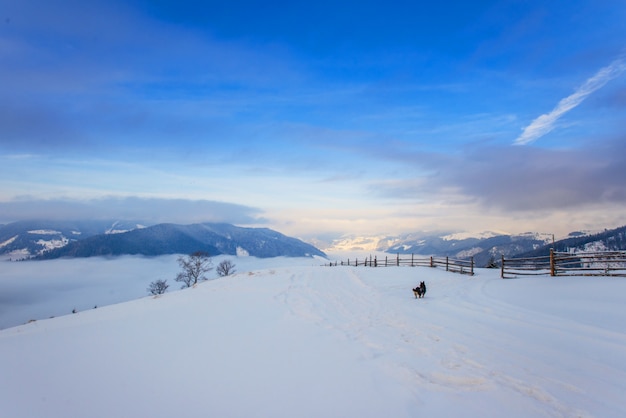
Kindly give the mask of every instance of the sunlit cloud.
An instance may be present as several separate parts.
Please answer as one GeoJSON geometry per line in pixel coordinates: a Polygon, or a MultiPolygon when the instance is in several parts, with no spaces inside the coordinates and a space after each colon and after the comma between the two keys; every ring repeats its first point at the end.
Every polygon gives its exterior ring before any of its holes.
{"type": "Polygon", "coordinates": [[[623,56],[614,61],[608,66],[603,68],[590,78],[571,95],[561,100],[551,112],[542,115],[537,118],[523,130],[522,134],[514,141],[514,145],[525,145],[533,142],[552,131],[555,127],[557,120],[562,116],[579,105],[590,95],[605,85],[610,81],[620,76],[626,69],[626,58],[623,56]]]}

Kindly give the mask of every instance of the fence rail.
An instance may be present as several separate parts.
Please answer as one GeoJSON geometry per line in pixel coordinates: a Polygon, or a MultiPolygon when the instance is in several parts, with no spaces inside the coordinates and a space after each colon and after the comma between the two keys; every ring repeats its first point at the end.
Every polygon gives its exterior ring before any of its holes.
{"type": "Polygon", "coordinates": [[[505,259],[502,255],[501,266],[501,278],[507,278],[532,275],[571,276],[611,276],[626,277],[626,251],[585,252],[579,253],[572,253],[558,252],[551,250],[550,255],[541,257],[505,259]]]}
{"type": "Polygon", "coordinates": [[[418,267],[418,266],[435,268],[438,267],[444,267],[446,271],[463,274],[474,275],[474,262],[473,257],[468,260],[455,259],[448,257],[417,257],[413,254],[409,257],[401,257],[399,254],[394,257],[386,257],[384,259],[379,259],[375,256],[364,257],[360,259],[356,258],[345,261],[339,261],[331,262],[324,266],[349,266],[382,267],[403,266],[418,267]]]}

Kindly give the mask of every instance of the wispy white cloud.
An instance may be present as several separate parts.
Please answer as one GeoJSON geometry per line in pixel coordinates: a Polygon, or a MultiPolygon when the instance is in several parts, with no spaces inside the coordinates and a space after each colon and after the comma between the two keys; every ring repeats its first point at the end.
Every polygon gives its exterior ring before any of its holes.
{"type": "Polygon", "coordinates": [[[553,130],[558,119],[566,113],[581,104],[588,96],[604,86],[605,84],[621,75],[626,69],[626,56],[621,56],[607,66],[599,70],[595,75],[590,78],[571,95],[561,100],[551,112],[542,115],[537,118],[523,130],[522,134],[514,141],[514,145],[525,145],[535,141],[553,130]]]}

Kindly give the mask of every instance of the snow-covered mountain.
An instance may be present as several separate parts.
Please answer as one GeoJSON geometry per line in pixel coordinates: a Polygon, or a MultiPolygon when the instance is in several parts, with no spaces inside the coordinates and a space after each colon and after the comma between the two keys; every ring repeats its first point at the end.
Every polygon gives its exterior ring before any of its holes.
{"type": "Polygon", "coordinates": [[[346,236],[335,241],[326,251],[371,251],[386,252],[396,254],[410,254],[446,256],[462,259],[474,257],[478,266],[488,262],[492,256],[503,254],[507,256],[520,252],[539,248],[552,240],[552,235],[548,234],[528,233],[517,235],[512,235],[487,231],[483,233],[476,234],[443,232],[439,233],[426,232],[422,233],[413,233],[394,236],[376,236],[368,237],[346,236]]]}
{"type": "Polygon", "coordinates": [[[626,225],[618,228],[590,234],[578,231],[569,234],[567,238],[554,242],[554,245],[545,246],[534,250],[518,254],[517,256],[522,257],[544,256],[549,255],[550,248],[554,248],[555,251],[564,252],[571,252],[573,253],[585,251],[617,251],[626,250],[626,225]]]}
{"type": "Polygon", "coordinates": [[[66,246],[72,242],[88,238],[96,235],[121,233],[145,227],[143,223],[134,221],[107,220],[79,221],[60,221],[35,220],[31,221],[20,221],[0,226],[0,258],[12,260],[26,259],[41,255],[45,252],[66,246]]]}
{"type": "Polygon", "coordinates": [[[590,248],[626,249],[626,245],[621,237],[621,227],[617,229],[603,232],[606,236],[603,241],[593,244],[589,241],[597,240],[587,231],[578,231],[570,233],[565,239],[556,242],[553,234],[545,233],[528,232],[517,234],[488,231],[481,233],[451,232],[421,232],[392,236],[345,236],[334,241],[325,251],[360,251],[383,252],[398,254],[408,254],[442,256],[447,256],[459,259],[468,259],[472,256],[477,266],[482,267],[499,258],[503,255],[509,257],[536,252],[546,252],[553,243],[557,244],[562,243],[561,247],[577,245],[586,245],[590,248]]]}
{"type": "Polygon", "coordinates": [[[389,237],[383,236],[365,236],[345,235],[340,238],[333,240],[331,244],[324,251],[342,252],[340,251],[383,251],[393,243],[388,242],[389,237]]]}
{"type": "Polygon", "coordinates": [[[4,254],[4,258],[21,259],[27,258],[46,259],[65,257],[84,257],[132,254],[153,256],[167,254],[186,254],[198,251],[204,251],[210,254],[249,255],[259,257],[271,257],[282,256],[297,257],[326,256],[319,249],[298,239],[289,237],[267,228],[245,228],[223,223],[208,223],[188,225],[160,224],[150,226],[134,223],[112,222],[54,222],[36,221],[10,224],[0,228],[0,254],[4,254]]]}
{"type": "Polygon", "coordinates": [[[543,246],[553,238],[544,234],[499,235],[490,233],[484,234],[480,238],[474,237],[466,237],[448,234],[442,236],[438,235],[425,236],[418,238],[401,239],[396,245],[390,247],[386,251],[391,253],[445,256],[461,259],[468,259],[472,256],[477,266],[486,266],[492,259],[502,256],[509,256],[543,246]]]}

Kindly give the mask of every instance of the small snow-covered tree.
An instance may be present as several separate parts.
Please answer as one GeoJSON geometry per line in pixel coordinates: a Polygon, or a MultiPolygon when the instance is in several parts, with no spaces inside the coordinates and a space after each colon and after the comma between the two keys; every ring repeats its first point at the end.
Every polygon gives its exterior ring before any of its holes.
{"type": "Polygon", "coordinates": [[[217,273],[220,277],[224,277],[234,273],[235,271],[235,264],[233,263],[229,260],[223,260],[218,264],[217,269],[217,273]]]}
{"type": "Polygon", "coordinates": [[[177,260],[182,269],[175,279],[178,282],[182,282],[183,284],[182,288],[190,287],[198,283],[198,281],[207,280],[206,273],[212,270],[212,262],[210,257],[207,252],[197,251],[185,257],[181,256],[177,260]]]}
{"type": "Polygon", "coordinates": [[[165,292],[169,286],[167,283],[167,280],[159,280],[161,279],[151,282],[148,288],[148,292],[153,295],[157,295],[165,293],[165,292]]]}

